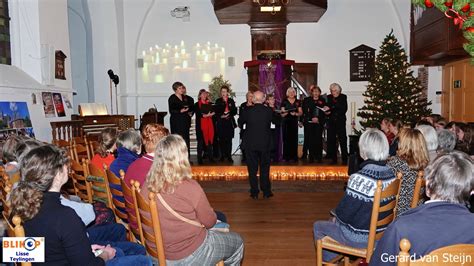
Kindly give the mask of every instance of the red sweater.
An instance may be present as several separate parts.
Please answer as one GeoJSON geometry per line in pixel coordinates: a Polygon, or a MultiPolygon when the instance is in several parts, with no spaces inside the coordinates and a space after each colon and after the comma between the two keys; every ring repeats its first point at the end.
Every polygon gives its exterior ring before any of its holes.
{"type": "MultiPolygon", "coordinates": [[[[203,190],[195,180],[190,179],[183,182],[177,186],[173,194],[162,194],[163,198],[171,208],[182,216],[191,220],[198,221],[207,228],[198,227],[180,220],[170,213],[157,199],[157,203],[163,238],[165,254],[166,259],[171,260],[179,260],[187,257],[193,253],[203,242],[207,234],[207,229],[215,225],[216,221],[216,215],[213,209],[210,205],[206,196],[203,190]]],[[[148,189],[144,185],[140,193],[148,199],[148,189]]]]}
{"type": "MultiPolygon", "coordinates": [[[[140,187],[143,187],[146,181],[146,176],[153,162],[154,157],[150,154],[146,154],[136,160],[128,167],[124,180],[125,184],[130,188],[130,181],[133,180],[140,182],[140,187]]],[[[138,225],[130,220],[129,219],[129,224],[132,228],[137,229],[138,225]]],[[[133,214],[135,217],[135,210],[127,208],[127,212],[133,214]]],[[[129,197],[125,197],[126,201],[133,202],[133,199],[129,197]]]]}
{"type": "Polygon", "coordinates": [[[107,156],[108,157],[102,157],[98,154],[95,154],[92,159],[91,162],[92,164],[96,166],[100,169],[103,169],[103,165],[106,164],[108,169],[110,166],[110,165],[115,159],[114,155],[109,153],[107,156]]]}

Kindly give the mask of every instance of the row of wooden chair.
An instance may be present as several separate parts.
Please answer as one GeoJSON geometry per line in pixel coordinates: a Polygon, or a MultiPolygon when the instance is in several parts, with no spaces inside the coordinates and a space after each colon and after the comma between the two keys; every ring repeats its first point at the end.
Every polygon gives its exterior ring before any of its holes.
{"type": "Polygon", "coordinates": [[[86,136],[82,137],[73,137],[70,141],[62,140],[54,140],[52,143],[60,147],[67,149],[71,158],[75,160],[80,162],[82,159],[86,159],[91,160],[95,153],[99,144],[97,141],[91,140],[86,136]]]}
{"type": "MultiPolygon", "coordinates": [[[[149,199],[145,199],[140,193],[140,184],[132,180],[131,185],[125,184],[124,179],[125,173],[121,169],[119,178],[106,167],[103,169],[98,168],[87,160],[83,160],[81,165],[73,160],[71,166],[74,189],[76,193],[83,201],[88,202],[103,201],[107,206],[113,210],[117,222],[121,223],[126,227],[130,241],[135,241],[143,245],[149,255],[157,259],[161,265],[166,265],[161,228],[154,193],[150,193],[149,199]],[[122,191],[110,187],[110,183],[121,187],[122,191]],[[137,224],[137,228],[131,227],[128,222],[132,222],[137,224]],[[117,198],[125,198],[124,202],[119,201],[117,198]],[[132,213],[125,211],[128,209],[133,211],[132,213]],[[144,227],[150,228],[151,230],[144,230],[144,227]]],[[[223,265],[222,261],[217,265],[223,265]]]]}
{"type": "MultiPolygon", "coordinates": [[[[0,200],[3,207],[2,216],[4,221],[6,225],[6,232],[8,237],[25,237],[25,232],[23,227],[22,222],[20,217],[15,215],[10,222],[10,215],[11,207],[8,198],[13,186],[9,176],[6,173],[4,168],[0,166],[0,200]]],[[[21,262],[21,266],[31,266],[31,262],[21,262]]]]}
{"type": "MultiPolygon", "coordinates": [[[[403,174],[399,172],[395,181],[394,181],[382,191],[382,181],[378,181],[374,196],[374,200],[372,209],[367,248],[356,248],[342,244],[328,236],[325,237],[316,241],[315,245],[316,249],[316,258],[318,266],[325,265],[338,265],[335,263],[343,259],[345,265],[350,265],[350,256],[356,257],[360,259],[355,260],[354,265],[358,264],[363,258],[368,263],[369,263],[375,247],[375,243],[383,236],[383,232],[377,232],[376,229],[382,226],[387,226],[396,218],[396,208],[403,174]],[[323,249],[342,254],[329,262],[322,262],[322,255],[323,249]],[[382,206],[380,204],[383,199],[393,199],[391,202],[382,206]],[[380,214],[387,212],[392,212],[390,215],[383,218],[380,214]]],[[[411,208],[418,206],[425,183],[423,176],[423,171],[419,171],[415,185],[413,198],[411,202],[411,208]]]]}

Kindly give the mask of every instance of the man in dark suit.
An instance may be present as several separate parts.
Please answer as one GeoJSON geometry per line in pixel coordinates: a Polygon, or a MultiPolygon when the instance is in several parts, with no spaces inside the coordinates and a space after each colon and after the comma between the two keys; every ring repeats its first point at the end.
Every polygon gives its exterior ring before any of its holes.
{"type": "Polygon", "coordinates": [[[263,197],[268,198],[273,196],[271,189],[271,185],[269,177],[271,157],[271,136],[272,138],[271,127],[273,113],[271,109],[263,104],[265,100],[265,96],[262,92],[258,91],[253,94],[253,100],[254,106],[248,108],[243,111],[239,120],[240,126],[241,128],[245,127],[242,144],[246,153],[246,159],[249,177],[250,187],[250,196],[254,199],[258,199],[259,189],[257,175],[258,168],[260,167],[260,188],[263,192],[263,197]]]}
{"type": "Polygon", "coordinates": [[[346,114],[348,107],[347,100],[347,96],[341,93],[342,90],[339,84],[335,83],[330,85],[330,90],[331,94],[327,98],[327,105],[330,109],[325,113],[328,115],[327,126],[327,138],[328,136],[327,145],[327,157],[331,159],[333,164],[337,164],[337,142],[338,140],[341,150],[341,158],[343,164],[347,164],[348,153],[347,150],[346,118],[346,114]]]}

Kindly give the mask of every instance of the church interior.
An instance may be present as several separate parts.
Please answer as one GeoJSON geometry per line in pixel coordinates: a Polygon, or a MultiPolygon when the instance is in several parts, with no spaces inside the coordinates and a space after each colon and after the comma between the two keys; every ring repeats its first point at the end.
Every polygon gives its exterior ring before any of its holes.
{"type": "MultiPolygon", "coordinates": [[[[5,237],[46,237],[46,262],[56,260],[72,265],[172,265],[323,265],[328,257],[336,265],[408,265],[386,259],[379,249],[390,250],[382,232],[388,226],[386,238],[397,244],[394,256],[410,255],[421,249],[414,234],[410,242],[393,237],[394,226],[407,222],[410,213],[438,199],[430,196],[435,194],[436,168],[444,169],[440,158],[470,165],[470,181],[455,181],[466,185],[458,198],[468,197],[458,215],[459,227],[468,230],[458,243],[446,241],[445,246],[463,245],[445,252],[462,253],[466,265],[474,263],[474,227],[463,221],[473,218],[473,203],[474,108],[469,107],[474,98],[474,2],[469,0],[83,0],[0,0],[0,98],[1,200],[5,237]],[[10,159],[12,140],[29,143],[25,138],[35,139],[41,147],[54,145],[67,152],[67,179],[61,189],[62,195],[95,208],[94,223],[82,225],[76,232],[88,231],[101,222],[124,225],[127,240],[143,249],[136,260],[125,261],[130,254],[110,256],[107,243],[100,247],[89,237],[95,257],[75,261],[48,249],[49,230],[42,236],[33,222],[49,211],[42,205],[36,217],[25,216],[15,204],[20,198],[21,185],[37,174],[26,174],[37,144],[28,152],[10,159]],[[256,194],[252,191],[251,147],[244,145],[244,129],[242,119],[245,107],[258,102],[258,92],[274,100],[273,113],[267,174],[273,190],[265,191],[261,164],[256,194]],[[113,168],[112,164],[128,140],[142,137],[134,157],[150,161],[137,166],[143,182],[130,181],[130,168],[113,168]],[[193,244],[196,258],[214,235],[223,233],[242,241],[233,255],[214,256],[221,249],[212,249],[203,260],[191,260],[189,250],[193,244]],[[324,226],[314,221],[329,221],[342,227],[341,238],[364,235],[364,242],[342,241],[331,234],[319,238],[324,226]],[[169,211],[160,194],[174,209],[184,202],[197,210],[211,208],[216,224],[211,230],[202,217],[185,208],[169,211]],[[171,191],[183,194],[176,200],[166,193],[170,164],[196,182],[173,181],[171,191]],[[442,130],[452,131],[455,147],[441,149],[442,130]],[[102,153],[112,156],[110,162],[91,167],[90,160],[102,153]],[[194,99],[173,110],[170,98],[175,95],[194,99]],[[184,137],[177,128],[178,118],[182,113],[189,121],[184,137]],[[432,149],[423,127],[427,123],[436,136],[436,147],[432,149]],[[219,123],[231,113],[230,138],[222,136],[225,127],[219,123]],[[99,221],[99,207],[111,210],[111,222],[99,221]],[[306,98],[324,99],[321,105],[307,111],[306,98]],[[336,117],[337,103],[341,95],[345,98],[343,115],[336,117]],[[150,147],[146,146],[157,136],[147,137],[147,129],[165,139],[150,147]],[[113,132],[114,146],[102,148],[107,132],[113,132]],[[404,188],[410,191],[406,216],[402,211],[404,188]],[[216,108],[198,118],[203,103],[216,108]],[[193,238],[174,243],[178,236],[193,231],[193,238]],[[291,131],[285,116],[288,112],[296,117],[291,131]],[[291,89],[294,93],[296,107],[285,110],[284,103],[292,103],[291,89]],[[177,160],[182,142],[187,157],[177,160]],[[415,141],[421,133],[425,138],[421,149],[415,141]],[[404,153],[405,137],[414,139],[405,149],[414,151],[404,153]],[[171,144],[174,163],[164,152],[171,144]],[[407,168],[398,168],[392,157],[401,160],[407,168]],[[164,181],[155,181],[153,173],[167,177],[164,181]],[[377,143],[380,131],[389,139],[377,143]],[[154,184],[166,183],[162,190],[151,188],[154,184]],[[214,229],[221,221],[226,225],[225,230],[214,229]],[[206,115],[216,112],[223,115],[212,119],[206,115]],[[189,220],[197,219],[198,226],[191,226],[189,220]],[[11,164],[17,168],[12,175],[9,171],[11,164]],[[382,146],[387,148],[378,155],[374,155],[382,146]],[[218,99],[225,99],[220,111],[218,99]],[[396,200],[386,204],[383,197],[396,200]],[[221,96],[224,87],[230,96],[221,96]],[[209,96],[201,102],[202,92],[209,96]],[[362,232],[355,228],[364,223],[362,232]],[[182,182],[190,187],[179,187],[182,182]]],[[[46,203],[56,181],[51,181],[39,202],[46,203]]],[[[42,152],[61,153],[54,148],[42,152]]]]}

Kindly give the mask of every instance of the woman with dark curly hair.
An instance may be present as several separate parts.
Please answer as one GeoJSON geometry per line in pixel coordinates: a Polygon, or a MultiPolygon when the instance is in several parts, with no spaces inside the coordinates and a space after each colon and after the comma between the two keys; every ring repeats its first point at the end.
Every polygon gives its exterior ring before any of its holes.
{"type": "Polygon", "coordinates": [[[12,192],[11,197],[12,215],[18,215],[23,221],[26,236],[40,236],[45,238],[45,263],[51,265],[105,265],[128,265],[132,262],[136,265],[151,265],[151,259],[141,255],[125,257],[122,250],[113,248],[109,246],[91,245],[87,235],[85,225],[73,209],[62,205],[60,199],[60,188],[68,181],[68,167],[69,161],[66,152],[52,145],[45,145],[32,149],[20,162],[22,180],[12,192]],[[95,250],[98,255],[94,255],[95,250]]]}

